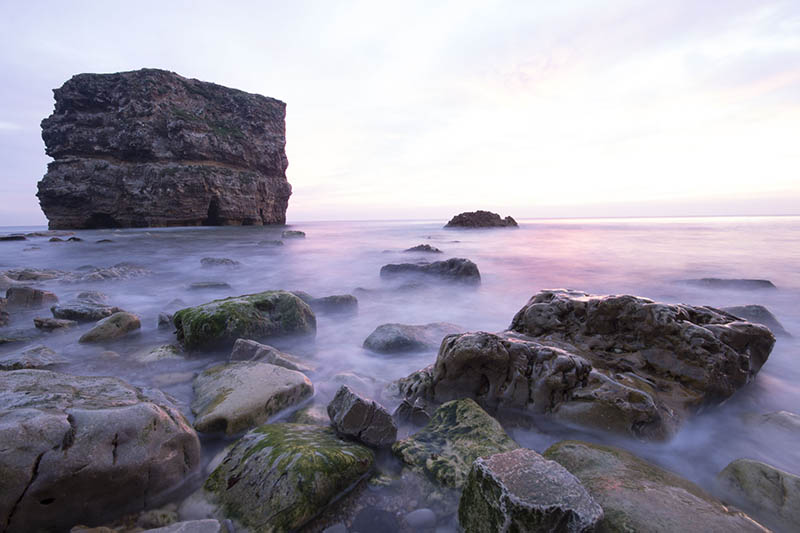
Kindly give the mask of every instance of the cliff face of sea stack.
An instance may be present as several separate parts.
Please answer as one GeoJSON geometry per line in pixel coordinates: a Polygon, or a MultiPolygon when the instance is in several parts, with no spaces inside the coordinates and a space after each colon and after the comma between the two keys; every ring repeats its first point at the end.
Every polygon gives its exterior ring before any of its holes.
{"type": "Polygon", "coordinates": [[[39,185],[37,197],[52,229],[73,228],[283,224],[291,190],[285,174],[288,163],[285,153],[285,104],[278,100],[180,76],[171,72],[153,69],[111,74],[79,74],[54,91],[56,101],[54,114],[42,121],[42,135],[48,155],[54,158],[39,185]]]}

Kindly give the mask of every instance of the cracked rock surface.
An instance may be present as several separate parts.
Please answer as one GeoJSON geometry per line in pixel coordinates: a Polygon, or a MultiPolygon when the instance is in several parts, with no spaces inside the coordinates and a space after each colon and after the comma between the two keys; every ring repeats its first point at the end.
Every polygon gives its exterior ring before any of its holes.
{"type": "Polygon", "coordinates": [[[352,437],[372,447],[384,447],[389,446],[395,442],[397,434],[397,427],[391,416],[386,409],[372,400],[366,399],[353,392],[346,385],[342,385],[333,399],[329,404],[327,409],[331,422],[339,434],[352,437]]]}
{"type": "Polygon", "coordinates": [[[200,465],[200,446],[197,435],[169,398],[159,391],[134,387],[117,378],[73,376],[44,370],[19,370],[0,373],[0,531],[29,531],[65,529],[77,523],[101,522],[122,513],[139,511],[155,505],[171,491],[179,487],[200,465]]]}

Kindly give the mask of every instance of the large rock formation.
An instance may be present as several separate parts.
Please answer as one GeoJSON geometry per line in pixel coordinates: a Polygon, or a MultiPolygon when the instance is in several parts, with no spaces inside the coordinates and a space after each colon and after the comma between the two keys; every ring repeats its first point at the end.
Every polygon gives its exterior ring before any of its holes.
{"type": "Polygon", "coordinates": [[[285,104],[278,100],[180,76],[171,72],[153,69],[111,74],[79,74],[54,91],[56,111],[41,123],[47,154],[54,158],[38,187],[40,204],[52,228],[139,227],[195,225],[254,225],[284,223],[291,187],[284,174],[288,164],[285,152],[285,104]]]}

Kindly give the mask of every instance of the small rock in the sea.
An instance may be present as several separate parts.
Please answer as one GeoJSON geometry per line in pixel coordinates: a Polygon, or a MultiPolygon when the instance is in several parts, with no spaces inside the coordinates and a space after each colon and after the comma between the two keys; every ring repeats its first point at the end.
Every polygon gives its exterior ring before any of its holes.
{"type": "Polygon", "coordinates": [[[441,250],[428,244],[421,244],[404,250],[404,252],[415,252],[436,253],[443,253],[441,250]]]}
{"type": "Polygon", "coordinates": [[[224,267],[231,268],[240,266],[242,264],[238,261],[227,258],[205,257],[200,260],[201,266],[206,267],[224,267]]]}
{"type": "Polygon", "coordinates": [[[417,509],[408,513],[403,517],[408,526],[415,530],[424,529],[430,529],[435,527],[437,521],[436,514],[431,509],[425,508],[417,509]]]}
{"type": "Polygon", "coordinates": [[[67,242],[83,242],[83,239],[82,239],[78,237],[69,237],[67,240],[67,242]]]}
{"type": "Polygon", "coordinates": [[[166,344],[153,348],[140,351],[133,355],[133,359],[141,363],[152,363],[169,359],[183,359],[180,347],[173,344],[166,344]]]}
{"type": "Polygon", "coordinates": [[[58,237],[51,237],[49,240],[49,242],[64,242],[64,240],[58,237]]]}
{"type": "Polygon", "coordinates": [[[3,235],[5,236],[0,236],[0,242],[3,241],[24,241],[28,239],[23,235],[3,235]]]}
{"type": "Polygon", "coordinates": [[[63,329],[75,326],[79,323],[73,320],[44,317],[35,317],[33,321],[36,328],[46,330],[50,330],[63,329]]]}
{"type": "Polygon", "coordinates": [[[761,305],[745,305],[741,306],[724,307],[722,310],[744,320],[766,326],[777,336],[782,336],[791,337],[791,335],[782,325],[772,313],[765,307],[761,305]]]}
{"type": "Polygon", "coordinates": [[[80,337],[79,342],[83,343],[100,342],[116,339],[141,328],[141,323],[139,317],[131,313],[125,312],[117,312],[108,317],[101,320],[90,330],[80,337]]]}
{"type": "Polygon", "coordinates": [[[315,367],[303,361],[299,357],[285,353],[271,346],[259,343],[255,341],[247,339],[237,339],[232,350],[229,361],[233,362],[238,361],[258,361],[275,365],[309,374],[315,371],[315,367]]]}
{"type": "Polygon", "coordinates": [[[487,211],[479,210],[472,212],[463,212],[453,217],[445,226],[445,228],[451,228],[455,227],[466,228],[507,227],[518,227],[517,222],[510,216],[503,218],[498,214],[487,211]]]}
{"type": "Polygon", "coordinates": [[[472,466],[459,503],[459,522],[465,533],[484,533],[491,524],[503,524],[505,531],[562,531],[574,533],[590,533],[595,531],[603,516],[603,509],[598,505],[576,477],[555,461],[548,460],[531,449],[519,448],[515,450],[476,459],[472,466]]]}
{"type": "Polygon", "coordinates": [[[356,439],[371,447],[388,447],[396,441],[397,428],[393,419],[386,409],[372,400],[363,398],[349,389],[346,385],[342,385],[333,399],[328,405],[327,410],[332,424],[339,433],[356,439]]]}
{"type": "Polygon", "coordinates": [[[282,238],[305,238],[306,236],[305,232],[297,230],[286,230],[282,232],[282,238]]]}
{"type": "Polygon", "coordinates": [[[163,312],[158,314],[157,325],[159,329],[167,329],[173,327],[173,315],[168,313],[163,312]]]}
{"type": "Polygon", "coordinates": [[[50,308],[55,318],[60,319],[74,320],[80,322],[94,322],[110,316],[115,313],[124,311],[118,307],[109,304],[107,295],[96,291],[86,291],[79,294],[76,299],[64,304],[59,304],[50,308]]]}
{"type": "Polygon", "coordinates": [[[392,323],[379,325],[363,342],[363,347],[375,352],[388,354],[402,352],[434,350],[438,349],[444,337],[451,334],[459,333],[463,329],[456,325],[442,322],[423,325],[412,325],[392,323]]]}
{"type": "Polygon", "coordinates": [[[37,369],[46,368],[54,365],[67,363],[68,360],[51,349],[43,345],[39,345],[25,350],[0,357],[0,370],[7,371],[25,369],[37,369]]]}
{"type": "Polygon", "coordinates": [[[190,290],[214,290],[229,289],[233,288],[229,284],[225,282],[211,281],[205,281],[203,282],[195,282],[190,284],[189,287],[190,290]]]}
{"type": "Polygon", "coordinates": [[[32,309],[44,307],[58,303],[58,298],[54,293],[25,286],[12,286],[7,289],[6,294],[7,307],[10,309],[17,308],[28,308],[32,309]]]}
{"type": "Polygon", "coordinates": [[[762,279],[738,279],[716,278],[701,278],[699,279],[693,279],[683,280],[683,283],[704,288],[740,290],[777,289],[771,281],[762,279]]]}
{"type": "Polygon", "coordinates": [[[283,241],[279,240],[263,240],[258,243],[261,246],[282,246],[284,245],[283,241]]]}
{"type": "Polygon", "coordinates": [[[223,432],[232,435],[266,422],[270,417],[287,408],[300,403],[313,395],[314,389],[310,380],[302,373],[266,363],[246,361],[217,365],[203,371],[195,378],[193,386],[195,395],[191,405],[192,412],[196,415],[194,426],[198,431],[205,433],[223,432]]]}
{"type": "Polygon", "coordinates": [[[717,479],[726,498],[776,531],[800,531],[800,476],[789,473],[762,462],[749,459],[738,459],[733,461],[720,472],[717,479]]]}
{"type": "Polygon", "coordinates": [[[471,284],[479,284],[481,279],[477,265],[468,259],[462,258],[452,258],[447,260],[430,263],[405,263],[384,265],[380,271],[380,277],[387,279],[392,279],[407,276],[420,276],[451,281],[456,281],[471,284]]]}
{"type": "Polygon", "coordinates": [[[99,239],[101,240],[97,240],[96,243],[113,243],[114,241],[110,239],[99,239]]]}

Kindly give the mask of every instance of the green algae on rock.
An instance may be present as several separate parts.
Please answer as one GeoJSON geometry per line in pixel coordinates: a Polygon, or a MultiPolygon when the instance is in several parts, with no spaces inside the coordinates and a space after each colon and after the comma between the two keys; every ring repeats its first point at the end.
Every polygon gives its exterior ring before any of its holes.
{"type": "Polygon", "coordinates": [[[316,331],[316,318],[311,308],[295,295],[285,291],[266,291],[264,292],[216,300],[205,304],[180,310],[174,314],[174,324],[177,330],[177,338],[189,350],[211,350],[219,348],[230,348],[238,338],[246,338],[258,340],[289,335],[314,335],[316,331]]]}
{"type": "Polygon", "coordinates": [[[374,452],[362,445],[340,439],[332,429],[309,425],[282,423],[264,425],[247,433],[230,448],[227,455],[206,481],[205,488],[209,495],[220,507],[224,515],[237,521],[254,532],[278,532],[293,531],[307,523],[338,497],[345,493],[369,472],[374,462],[374,452]]]}
{"type": "Polygon", "coordinates": [[[764,532],[769,531],[743,513],[733,510],[686,479],[656,466],[622,449],[577,441],[562,441],[552,446],[544,453],[544,457],[558,462],[579,479],[592,497],[604,508],[604,518],[600,524],[600,531],[619,532],[655,532],[698,531],[718,533],[737,532],[764,532]]]}
{"type": "Polygon", "coordinates": [[[463,486],[473,462],[479,457],[509,451],[519,447],[506,433],[500,424],[471,399],[463,399],[445,403],[436,410],[427,426],[412,436],[394,444],[391,450],[414,470],[427,475],[442,486],[458,488],[463,486]]]}

